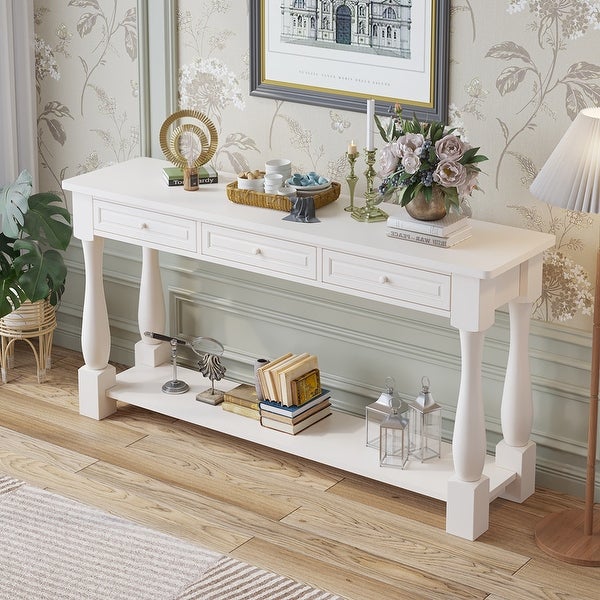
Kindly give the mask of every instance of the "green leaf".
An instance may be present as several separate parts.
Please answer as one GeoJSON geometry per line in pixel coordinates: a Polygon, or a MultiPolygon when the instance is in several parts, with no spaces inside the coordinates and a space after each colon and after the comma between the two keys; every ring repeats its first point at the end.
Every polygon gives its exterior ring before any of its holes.
{"type": "Polygon", "coordinates": [[[476,148],[471,148],[466,151],[458,162],[464,165],[468,164],[472,164],[488,160],[487,156],[481,155],[477,155],[477,152],[481,149],[478,147],[474,147],[476,148]]]}
{"type": "Polygon", "coordinates": [[[12,265],[14,260],[19,253],[14,250],[13,245],[15,240],[11,238],[7,238],[4,234],[0,233],[0,279],[9,278],[14,271],[12,265]]]}
{"type": "Polygon", "coordinates": [[[65,251],[71,240],[72,233],[71,216],[67,209],[63,206],[60,198],[53,193],[40,193],[30,196],[29,201],[29,209],[25,217],[25,229],[30,237],[36,240],[45,241],[52,247],[65,251]]]}
{"type": "Polygon", "coordinates": [[[380,135],[384,142],[388,143],[390,140],[390,138],[388,138],[388,134],[385,129],[384,129],[378,116],[374,114],[374,119],[380,135]]]}
{"type": "Polygon", "coordinates": [[[474,164],[488,160],[490,159],[487,156],[483,155],[479,155],[474,157],[470,160],[469,164],[474,164]]]}
{"type": "Polygon", "coordinates": [[[447,210],[449,210],[452,205],[456,206],[457,208],[460,206],[460,202],[456,188],[444,188],[444,192],[447,210]]]}
{"type": "Polygon", "coordinates": [[[14,183],[3,188],[0,192],[0,218],[2,225],[2,233],[8,237],[15,239],[19,236],[24,220],[24,216],[28,209],[28,200],[32,187],[32,179],[30,174],[24,169],[14,183]]]}
{"type": "Polygon", "coordinates": [[[444,125],[440,122],[432,122],[430,128],[430,139],[433,144],[444,137],[444,125]]]}
{"type": "Polygon", "coordinates": [[[49,297],[53,293],[49,300],[55,304],[61,296],[67,273],[63,258],[59,252],[53,249],[42,252],[38,243],[28,240],[17,240],[14,245],[15,249],[21,252],[14,262],[14,266],[17,271],[23,271],[18,278],[18,283],[29,300],[33,302],[49,297]]]}
{"type": "Polygon", "coordinates": [[[27,298],[24,292],[18,285],[15,277],[11,278],[2,278],[0,281],[0,318],[7,315],[20,306],[27,298]]]}

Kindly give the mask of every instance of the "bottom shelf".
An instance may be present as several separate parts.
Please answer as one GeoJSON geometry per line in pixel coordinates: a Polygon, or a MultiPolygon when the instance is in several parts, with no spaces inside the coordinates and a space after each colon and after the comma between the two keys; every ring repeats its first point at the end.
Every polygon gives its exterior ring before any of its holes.
{"type": "MultiPolygon", "coordinates": [[[[161,391],[162,384],[172,378],[172,368],[169,364],[158,367],[134,367],[117,375],[117,384],[107,391],[107,397],[143,408],[320,463],[444,501],[447,499],[447,482],[454,474],[450,444],[442,444],[442,458],[423,463],[410,460],[405,469],[379,467],[378,451],[365,445],[365,422],[363,418],[337,411],[294,436],[262,427],[258,421],[225,411],[219,405],[213,406],[196,400],[196,394],[209,388],[211,383],[198,372],[183,368],[178,368],[178,377],[190,384],[190,391],[180,395],[168,395],[161,391]]],[[[516,477],[515,473],[495,466],[493,457],[487,455],[484,472],[490,479],[490,502],[516,477]]],[[[216,388],[226,391],[235,387],[237,383],[224,380],[215,383],[216,388]]]]}

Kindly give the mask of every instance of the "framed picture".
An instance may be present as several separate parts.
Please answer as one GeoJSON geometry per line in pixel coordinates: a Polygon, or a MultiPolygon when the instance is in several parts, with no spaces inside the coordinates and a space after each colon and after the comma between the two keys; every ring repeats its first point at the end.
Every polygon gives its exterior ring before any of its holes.
{"type": "Polygon", "coordinates": [[[414,114],[421,120],[447,120],[449,47],[449,24],[450,0],[298,0],[250,0],[250,95],[346,110],[366,112],[366,99],[375,98],[375,112],[385,115],[395,103],[400,102],[407,118],[414,114]]]}

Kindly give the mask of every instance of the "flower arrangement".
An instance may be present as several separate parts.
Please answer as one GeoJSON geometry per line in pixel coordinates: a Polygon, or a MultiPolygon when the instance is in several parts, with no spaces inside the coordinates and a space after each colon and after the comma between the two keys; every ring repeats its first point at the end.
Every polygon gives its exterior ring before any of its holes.
{"type": "Polygon", "coordinates": [[[379,175],[382,180],[379,190],[385,200],[397,191],[402,190],[401,205],[405,206],[422,192],[427,202],[431,201],[435,192],[442,193],[448,211],[452,206],[459,208],[461,200],[470,195],[478,186],[479,163],[489,159],[485,156],[478,153],[479,147],[473,148],[461,139],[454,129],[449,129],[441,122],[420,123],[416,118],[408,120],[402,118],[401,105],[395,104],[394,114],[385,129],[377,115],[375,121],[381,136],[386,144],[382,150],[379,175]]]}

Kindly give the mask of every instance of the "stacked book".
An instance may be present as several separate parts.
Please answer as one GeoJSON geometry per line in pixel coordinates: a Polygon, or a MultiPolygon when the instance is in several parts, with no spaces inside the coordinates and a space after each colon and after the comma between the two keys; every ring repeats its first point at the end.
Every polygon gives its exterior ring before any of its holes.
{"type": "MultiPolygon", "coordinates": [[[[183,169],[176,167],[166,167],[162,169],[164,182],[170,187],[175,186],[183,186],[184,182],[183,169]]],[[[218,183],[218,175],[216,170],[209,165],[204,165],[197,168],[198,176],[197,185],[218,183]]]]}
{"type": "Polygon", "coordinates": [[[330,391],[322,389],[317,357],[309,353],[297,354],[288,353],[267,363],[256,370],[257,383],[262,391],[265,399],[259,403],[260,421],[263,426],[294,435],[331,414],[330,391]]]}
{"type": "Polygon", "coordinates": [[[259,401],[255,385],[245,384],[241,384],[224,393],[223,400],[221,405],[224,410],[243,416],[259,420],[259,401]]]}
{"type": "Polygon", "coordinates": [[[312,398],[301,404],[292,406],[285,406],[280,403],[266,400],[260,402],[260,421],[262,426],[294,435],[328,416],[332,413],[329,390],[321,389],[320,393],[316,395],[312,398]]]}
{"type": "Polygon", "coordinates": [[[318,360],[316,356],[308,353],[296,354],[288,353],[267,363],[256,370],[257,380],[265,398],[286,406],[293,406],[303,402],[314,395],[313,391],[320,385],[319,381],[318,360]]]}
{"type": "Polygon", "coordinates": [[[470,219],[466,215],[458,213],[449,213],[441,219],[432,221],[424,221],[415,219],[409,215],[403,206],[398,213],[388,217],[387,222],[388,230],[387,235],[393,238],[416,242],[444,248],[453,246],[471,237],[472,233],[472,227],[470,219]]]}

